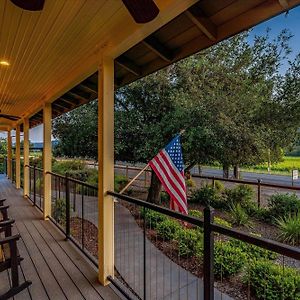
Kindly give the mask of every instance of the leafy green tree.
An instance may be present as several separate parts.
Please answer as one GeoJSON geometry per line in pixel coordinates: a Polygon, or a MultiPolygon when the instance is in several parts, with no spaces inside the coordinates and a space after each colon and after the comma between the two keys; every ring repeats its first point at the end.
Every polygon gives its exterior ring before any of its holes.
{"type": "MultiPolygon", "coordinates": [[[[295,142],[299,126],[300,102],[300,59],[298,55],[294,61],[289,62],[290,66],[284,75],[280,71],[282,62],[286,60],[290,53],[289,43],[291,36],[289,32],[285,30],[272,41],[268,32],[264,35],[255,38],[253,44],[249,42],[248,33],[244,33],[222,42],[203,52],[190,57],[120,89],[115,94],[115,157],[119,160],[147,162],[181,129],[186,129],[182,139],[186,164],[218,162],[222,164],[226,175],[230,166],[251,165],[267,161],[270,151],[273,162],[280,159],[284,149],[295,142]]],[[[59,151],[64,155],[97,157],[97,106],[96,101],[58,118],[54,123],[54,135],[60,139],[59,151]]],[[[148,201],[158,202],[161,185],[153,172],[148,201]]]]}
{"type": "Polygon", "coordinates": [[[7,154],[7,139],[5,138],[0,138],[0,155],[2,156],[6,156],[7,154]]]}
{"type": "Polygon", "coordinates": [[[69,157],[88,157],[97,159],[97,135],[98,105],[97,101],[93,101],[59,117],[53,120],[53,136],[58,139],[59,143],[55,148],[54,155],[63,155],[69,157]]]}

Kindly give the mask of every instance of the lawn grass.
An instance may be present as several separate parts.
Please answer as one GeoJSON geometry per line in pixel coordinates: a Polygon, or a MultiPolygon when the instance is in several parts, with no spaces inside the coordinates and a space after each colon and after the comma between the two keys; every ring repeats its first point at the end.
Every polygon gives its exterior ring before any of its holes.
{"type": "MultiPolygon", "coordinates": [[[[271,165],[271,173],[278,172],[280,173],[291,174],[292,170],[295,169],[300,169],[300,157],[298,156],[285,156],[283,161],[278,163],[274,164],[271,165]]],[[[268,166],[266,162],[265,164],[263,164],[248,168],[245,168],[245,170],[249,170],[249,169],[260,172],[268,172],[268,166]]]]}
{"type": "MultiPolygon", "coordinates": [[[[282,162],[271,164],[271,174],[287,175],[291,175],[293,169],[297,169],[300,170],[300,156],[285,156],[282,162]]],[[[248,167],[241,167],[241,171],[259,173],[264,173],[268,174],[268,165],[269,164],[265,163],[260,165],[248,167]]],[[[222,166],[215,165],[213,166],[205,166],[207,167],[215,169],[220,169],[221,167],[222,166]]]]}

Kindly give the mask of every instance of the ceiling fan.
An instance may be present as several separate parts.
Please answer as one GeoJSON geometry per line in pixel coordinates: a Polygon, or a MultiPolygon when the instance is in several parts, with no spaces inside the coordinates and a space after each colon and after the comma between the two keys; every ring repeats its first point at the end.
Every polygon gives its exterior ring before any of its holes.
{"type": "Polygon", "coordinates": [[[16,121],[20,119],[20,117],[18,116],[10,115],[6,114],[2,114],[0,109],[0,118],[4,118],[12,121],[16,121]]]}
{"type": "MultiPolygon", "coordinates": [[[[132,16],[136,23],[146,23],[151,21],[159,14],[159,9],[153,0],[121,0],[129,12],[132,16]]],[[[38,11],[42,10],[44,6],[45,0],[11,0],[15,5],[23,9],[31,11],[38,11]]]]}

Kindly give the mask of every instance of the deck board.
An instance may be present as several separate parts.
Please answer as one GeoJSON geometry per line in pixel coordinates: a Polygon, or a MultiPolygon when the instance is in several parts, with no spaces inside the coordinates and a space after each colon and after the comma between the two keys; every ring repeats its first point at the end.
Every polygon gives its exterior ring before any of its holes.
{"type": "MultiPolygon", "coordinates": [[[[69,242],[64,240],[64,236],[59,231],[50,221],[44,221],[40,212],[21,196],[21,191],[15,189],[13,185],[2,175],[0,175],[0,197],[7,198],[7,204],[10,205],[9,212],[10,216],[16,220],[14,227],[14,233],[20,233],[21,239],[18,243],[20,253],[24,260],[21,265],[20,276],[21,282],[25,277],[33,282],[29,288],[18,295],[14,299],[73,299],[120,299],[118,295],[109,287],[104,287],[99,284],[97,280],[97,273],[95,269],[79,251],[69,242]]],[[[4,291],[8,288],[8,273],[3,271],[0,275],[0,293],[4,291]]]]}

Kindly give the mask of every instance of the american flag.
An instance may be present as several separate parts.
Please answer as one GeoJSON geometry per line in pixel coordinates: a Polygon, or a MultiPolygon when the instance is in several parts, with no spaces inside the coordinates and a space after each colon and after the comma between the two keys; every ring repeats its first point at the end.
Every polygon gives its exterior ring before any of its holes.
{"type": "Polygon", "coordinates": [[[170,205],[173,210],[176,210],[186,214],[188,214],[187,203],[186,188],[184,176],[184,167],[181,144],[180,141],[180,135],[177,135],[173,140],[152,159],[149,164],[160,180],[163,186],[170,196],[171,201],[170,205]]]}

